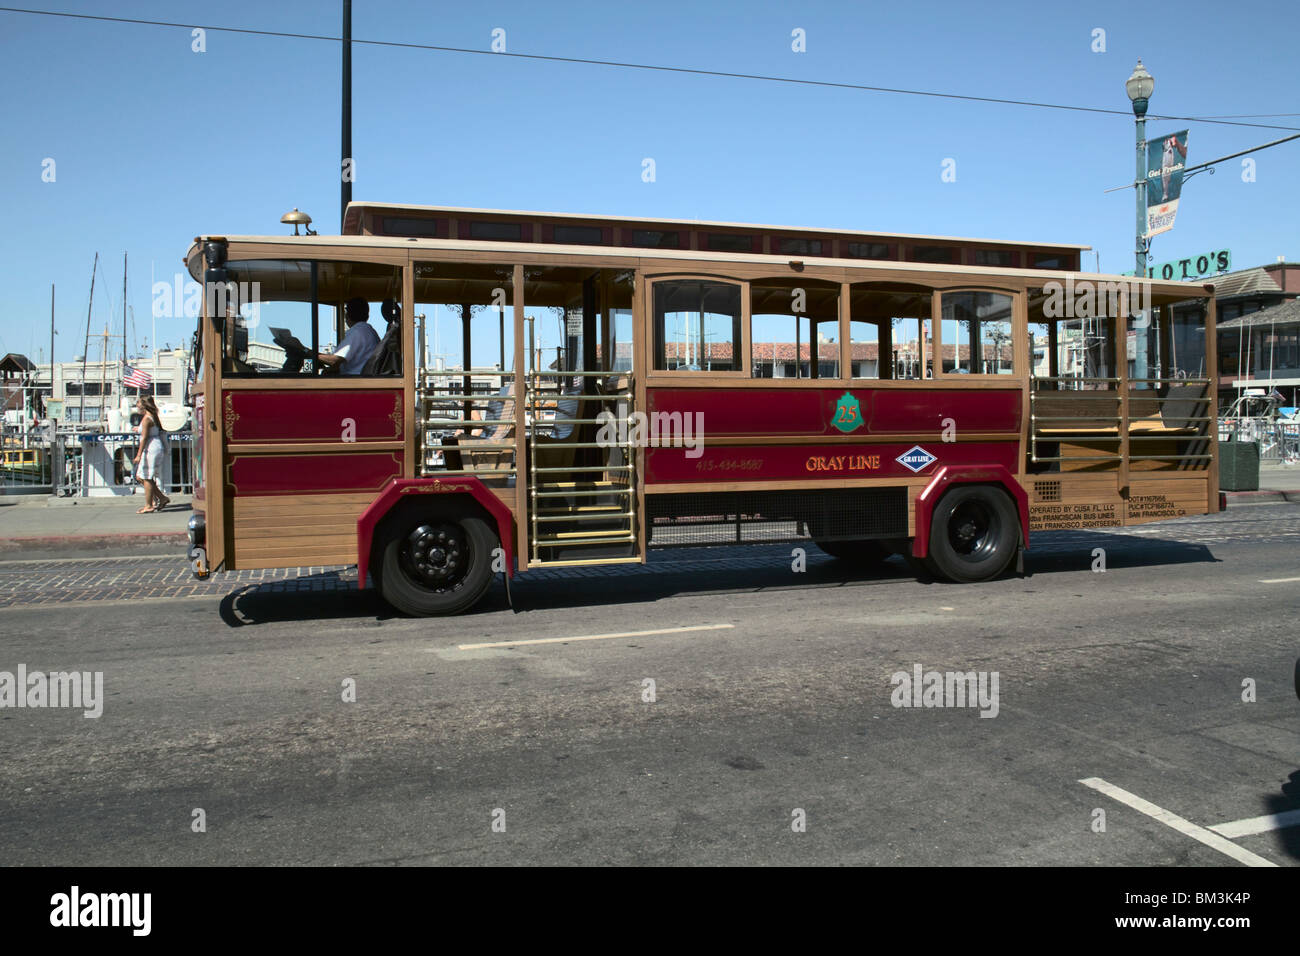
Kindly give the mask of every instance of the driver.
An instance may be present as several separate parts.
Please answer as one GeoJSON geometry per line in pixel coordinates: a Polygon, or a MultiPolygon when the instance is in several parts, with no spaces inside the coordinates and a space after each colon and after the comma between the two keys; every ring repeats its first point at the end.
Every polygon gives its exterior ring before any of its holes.
{"type": "Polygon", "coordinates": [[[318,361],[327,366],[342,365],[342,375],[359,375],[370,357],[380,345],[379,335],[368,322],[369,306],[363,298],[352,298],[345,305],[345,321],[348,327],[342,341],[332,354],[317,354],[318,361]]]}

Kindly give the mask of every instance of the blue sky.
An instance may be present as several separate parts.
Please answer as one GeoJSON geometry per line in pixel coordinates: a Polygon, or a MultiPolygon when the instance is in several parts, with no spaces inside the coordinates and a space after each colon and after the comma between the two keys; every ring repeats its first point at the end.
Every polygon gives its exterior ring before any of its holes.
{"type": "MultiPolygon", "coordinates": [[[[1133,193],[1102,191],[1133,179],[1132,116],[1094,114],[465,54],[359,46],[353,51],[355,199],[737,221],[1091,244],[1107,273],[1132,269],[1133,193]],[[645,157],[656,160],[656,182],[640,179],[645,157]],[[956,182],[941,179],[944,159],[955,160],[956,182]]],[[[195,234],[279,233],[279,216],[294,205],[311,213],[321,234],[338,231],[339,44],[208,32],[206,53],[192,53],[189,30],[0,13],[0,210],[0,350],[49,356],[49,284],[57,283],[57,357],[66,361],[82,351],[92,258],[102,256],[92,326],[121,332],[121,254],[129,252],[133,347],[150,336],[150,276],[170,280],[195,234]],[[42,182],[44,159],[55,159],[56,182],[42,182]]],[[[444,3],[354,0],[353,37],[489,49],[494,27],[506,30],[507,50],[949,92],[1128,110],[1123,84],[1139,55],[1157,80],[1151,113],[1199,116],[1300,112],[1300,75],[1293,65],[1300,10],[1294,3],[1179,3],[1166,18],[1144,15],[1134,4],[677,2],[444,3]],[[791,52],[793,29],[806,31],[807,53],[791,52]],[[1096,28],[1105,29],[1106,53],[1091,51],[1096,28]]],[[[1239,159],[1187,183],[1176,227],[1152,244],[1156,262],[1230,247],[1235,268],[1297,257],[1300,140],[1256,155],[1255,182],[1243,182],[1239,159]]],[[[341,2],[29,1],[43,9],[321,34],[339,33],[341,2]]],[[[1287,135],[1283,130],[1154,120],[1149,136],[1188,127],[1191,164],[1287,135]]],[[[188,321],[158,322],[158,344],[188,339],[188,321]]],[[[1243,121],[1300,127],[1297,116],[1243,121]]]]}

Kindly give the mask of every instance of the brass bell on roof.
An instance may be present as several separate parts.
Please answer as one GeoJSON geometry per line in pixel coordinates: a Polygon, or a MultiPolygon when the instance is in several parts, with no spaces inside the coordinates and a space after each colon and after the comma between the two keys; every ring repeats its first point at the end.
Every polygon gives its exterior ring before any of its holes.
{"type": "Polygon", "coordinates": [[[280,222],[283,224],[290,224],[294,226],[295,230],[294,235],[299,236],[298,229],[300,225],[306,230],[306,235],[317,235],[310,228],[310,223],[313,221],[309,215],[300,211],[295,206],[294,209],[282,216],[280,222]]]}

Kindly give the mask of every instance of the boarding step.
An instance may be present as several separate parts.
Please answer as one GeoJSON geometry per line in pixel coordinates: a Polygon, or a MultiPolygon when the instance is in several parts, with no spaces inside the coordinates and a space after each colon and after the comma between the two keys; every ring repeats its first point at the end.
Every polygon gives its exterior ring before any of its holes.
{"type": "Polygon", "coordinates": [[[539,548],[530,559],[529,566],[577,566],[585,564],[618,563],[636,563],[640,561],[635,552],[635,541],[621,543],[603,543],[577,542],[559,546],[548,546],[539,548]]]}

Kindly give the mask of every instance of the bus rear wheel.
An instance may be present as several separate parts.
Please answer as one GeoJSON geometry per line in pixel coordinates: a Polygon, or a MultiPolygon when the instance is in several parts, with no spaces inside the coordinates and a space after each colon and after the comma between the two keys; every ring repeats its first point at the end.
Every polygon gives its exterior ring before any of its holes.
{"type": "Polygon", "coordinates": [[[860,539],[856,540],[815,541],[817,547],[830,556],[848,563],[866,566],[879,564],[891,556],[893,552],[884,546],[882,542],[872,539],[860,539]]]}
{"type": "Polygon", "coordinates": [[[476,516],[423,515],[411,518],[390,532],[382,551],[379,586],[384,599],[399,611],[416,616],[452,615],[466,611],[479,600],[491,585],[493,552],[498,546],[497,536],[486,520],[476,516]]]}
{"type": "Polygon", "coordinates": [[[939,502],[932,517],[927,565],[938,576],[962,583],[990,580],[1002,574],[1015,556],[1020,536],[1019,520],[1013,503],[1006,493],[995,487],[984,485],[962,485],[949,490],[939,502]]]}

